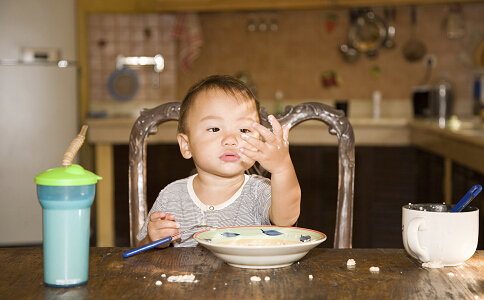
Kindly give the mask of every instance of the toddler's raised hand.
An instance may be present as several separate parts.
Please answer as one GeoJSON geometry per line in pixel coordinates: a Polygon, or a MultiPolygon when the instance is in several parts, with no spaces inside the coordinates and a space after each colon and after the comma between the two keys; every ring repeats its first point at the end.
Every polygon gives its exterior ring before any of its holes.
{"type": "Polygon", "coordinates": [[[290,126],[281,127],[281,125],[273,115],[269,115],[268,119],[272,127],[273,132],[260,124],[253,122],[252,127],[259,132],[265,141],[260,140],[243,133],[241,137],[259,151],[253,151],[245,148],[241,148],[242,153],[252,159],[258,161],[263,168],[273,174],[283,173],[287,170],[292,168],[292,164],[289,153],[288,142],[288,138],[290,126]]]}

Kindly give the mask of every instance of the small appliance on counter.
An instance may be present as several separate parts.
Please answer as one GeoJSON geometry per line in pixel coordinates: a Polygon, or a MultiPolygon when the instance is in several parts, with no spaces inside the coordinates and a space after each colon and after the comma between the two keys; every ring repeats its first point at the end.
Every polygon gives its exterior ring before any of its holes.
{"type": "Polygon", "coordinates": [[[430,96],[431,87],[427,85],[423,85],[412,87],[412,96],[414,116],[416,118],[430,118],[430,110],[429,106],[430,96]]]}
{"type": "Polygon", "coordinates": [[[414,117],[419,118],[429,118],[438,120],[439,124],[439,127],[445,127],[446,120],[450,118],[453,113],[454,105],[454,97],[453,84],[445,75],[445,73],[441,73],[438,79],[429,85],[416,86],[412,88],[412,97],[414,113],[414,117]]]}

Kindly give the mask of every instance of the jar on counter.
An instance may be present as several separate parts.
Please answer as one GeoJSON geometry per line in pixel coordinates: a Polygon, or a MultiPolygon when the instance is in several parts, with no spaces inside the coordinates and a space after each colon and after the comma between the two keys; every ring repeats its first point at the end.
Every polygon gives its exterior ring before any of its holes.
{"type": "Polygon", "coordinates": [[[439,127],[444,128],[446,125],[446,121],[450,118],[453,113],[454,105],[454,94],[453,85],[451,81],[447,78],[444,72],[442,72],[437,80],[431,86],[432,88],[430,100],[430,104],[431,118],[438,119],[439,127]]]}

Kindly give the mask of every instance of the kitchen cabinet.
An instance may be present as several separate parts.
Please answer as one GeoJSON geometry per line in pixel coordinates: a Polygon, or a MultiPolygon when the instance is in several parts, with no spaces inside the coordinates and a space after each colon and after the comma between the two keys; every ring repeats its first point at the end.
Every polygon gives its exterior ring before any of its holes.
{"type": "Polygon", "coordinates": [[[289,10],[312,9],[342,8],[355,7],[382,6],[408,5],[413,4],[417,5],[451,3],[464,3],[481,2],[478,0],[424,0],[419,1],[415,0],[266,0],[262,1],[258,0],[247,0],[243,1],[235,0],[107,0],[103,1],[87,0],[78,0],[78,10],[80,14],[93,13],[114,13],[118,12],[128,13],[132,12],[134,13],[192,11],[247,11],[270,10],[289,10]]]}
{"type": "Polygon", "coordinates": [[[240,10],[256,11],[257,10],[312,9],[338,8],[341,7],[357,7],[380,6],[389,6],[411,4],[419,5],[424,4],[452,3],[479,2],[475,0],[454,1],[448,0],[425,0],[421,1],[413,0],[301,0],[297,1],[291,0],[268,0],[264,1],[256,0],[247,0],[243,1],[233,0],[227,0],[223,1],[219,0],[156,0],[156,7],[157,11],[184,11],[188,10],[201,11],[217,11],[240,10]]]}
{"type": "MultiPolygon", "coordinates": [[[[401,237],[401,206],[413,202],[417,193],[417,174],[415,166],[415,150],[411,147],[370,147],[356,147],[355,156],[356,165],[355,172],[354,202],[353,239],[353,248],[403,248],[401,237]]],[[[312,146],[314,147],[291,146],[291,154],[301,187],[302,196],[301,214],[297,226],[314,229],[328,234],[328,240],[320,246],[325,247],[332,247],[335,226],[337,190],[337,147],[312,146]]]]}
{"type": "Polygon", "coordinates": [[[402,248],[401,227],[401,210],[402,206],[414,201],[418,190],[416,185],[418,172],[416,165],[416,152],[412,147],[407,146],[403,147],[356,147],[356,156],[354,206],[353,248],[402,248]]]}
{"type": "MultiPolygon", "coordinates": [[[[444,184],[445,178],[444,174],[445,164],[445,159],[439,155],[414,148],[416,161],[415,165],[416,171],[416,199],[415,203],[439,203],[443,202],[444,196],[444,184]]],[[[484,185],[484,174],[457,163],[452,163],[451,181],[452,187],[452,193],[451,195],[452,203],[457,203],[468,191],[473,185],[484,185]]],[[[484,249],[484,223],[482,222],[484,215],[484,195],[478,195],[470,205],[477,207],[480,211],[480,225],[478,249],[484,249]]]]}
{"type": "MultiPolygon", "coordinates": [[[[119,210],[126,209],[126,213],[120,218],[126,218],[127,214],[128,180],[128,150],[127,146],[131,129],[135,120],[129,119],[89,119],[87,123],[90,129],[87,139],[89,143],[94,144],[95,158],[95,172],[104,178],[97,184],[96,203],[93,214],[96,224],[96,246],[114,246],[117,239],[115,227],[115,214],[120,214],[119,210]],[[119,150],[117,144],[125,152],[124,157],[118,157],[119,150]]],[[[392,147],[408,146],[410,142],[408,128],[408,119],[350,119],[355,134],[358,138],[358,145],[367,147],[371,146],[392,147]]],[[[315,146],[336,151],[337,138],[327,132],[327,126],[317,121],[307,121],[291,129],[291,151],[295,151],[296,147],[309,148],[315,146]]],[[[180,157],[176,139],[176,122],[169,122],[158,128],[158,133],[149,138],[149,147],[159,145],[163,147],[171,145],[171,150],[156,149],[148,151],[148,159],[150,160],[153,154],[160,155],[174,155],[167,158],[175,164],[170,167],[159,169],[164,171],[173,169],[179,171],[177,165],[188,163],[180,157]]],[[[319,191],[306,190],[313,197],[323,198],[317,194],[326,196],[334,192],[334,196],[328,196],[328,199],[334,199],[327,205],[336,205],[336,183],[319,191]]],[[[334,164],[338,161],[324,152],[307,155],[306,160],[314,157],[314,161],[319,161],[323,156],[325,161],[324,168],[328,162],[334,164]]],[[[185,172],[182,176],[156,182],[153,196],[147,195],[153,201],[162,186],[178,178],[186,177],[189,173],[185,172]]],[[[334,210],[326,218],[328,226],[317,222],[313,223],[320,228],[331,228],[327,232],[334,231],[334,221],[335,215],[334,210]]],[[[329,174],[335,174],[332,180],[336,180],[337,170],[335,166],[333,171],[329,171],[329,174]]],[[[322,217],[309,215],[312,211],[308,211],[308,218],[314,220],[322,217]]],[[[148,161],[148,173],[157,169],[151,167],[152,163],[148,161]]],[[[311,166],[311,161],[302,161],[301,165],[311,166]]],[[[158,171],[157,177],[162,177],[167,175],[158,171]]],[[[305,155],[294,154],[294,158],[305,155]]],[[[148,178],[149,186],[154,182],[148,178]]],[[[300,171],[298,166],[296,170],[303,177],[300,171]]],[[[310,182],[308,177],[304,182],[310,182]]],[[[317,186],[324,181],[318,181],[317,186]]],[[[174,174],[170,170],[168,174],[174,174]]]]}
{"type": "MultiPolygon", "coordinates": [[[[410,147],[357,147],[356,154],[354,213],[353,247],[358,248],[383,247],[390,248],[403,248],[401,240],[401,206],[413,202],[417,194],[416,150],[410,147]]],[[[291,146],[291,155],[302,190],[302,198],[301,213],[297,226],[317,230],[328,234],[328,240],[320,246],[332,248],[333,244],[335,227],[338,172],[338,150],[336,146],[291,146]]],[[[192,161],[183,159],[176,144],[148,145],[147,193],[149,209],[163,186],[175,180],[188,176],[194,168],[192,161]]],[[[115,240],[117,246],[129,246],[128,181],[128,145],[115,145],[114,149],[115,169],[115,240]]]]}
{"type": "MultiPolygon", "coordinates": [[[[354,200],[354,216],[353,247],[390,247],[401,248],[401,206],[410,203],[440,203],[446,201],[454,204],[475,184],[484,184],[484,168],[481,158],[484,152],[484,139],[474,138],[469,130],[464,129],[458,132],[438,128],[435,124],[414,120],[407,123],[383,121],[377,122],[355,119],[351,122],[357,137],[354,200]]],[[[302,190],[302,210],[297,226],[323,231],[328,235],[328,241],[322,244],[323,247],[332,247],[334,232],[337,191],[337,146],[324,138],[320,140],[311,140],[309,133],[317,129],[318,125],[302,124],[291,131],[291,154],[302,190]]],[[[95,219],[105,228],[106,218],[112,214],[115,224],[113,234],[117,246],[129,245],[128,190],[128,152],[127,139],[133,120],[89,120],[91,131],[87,138],[100,149],[112,148],[113,155],[95,156],[100,166],[113,160],[114,172],[106,170],[102,174],[104,182],[113,173],[113,202],[115,207],[100,213],[95,219]]],[[[160,189],[170,182],[188,176],[194,167],[192,162],[182,158],[175,140],[170,138],[177,127],[169,123],[160,127],[158,134],[151,137],[147,152],[148,202],[150,208],[160,189]]],[[[484,211],[484,196],[480,195],[471,203],[484,211]]],[[[105,198],[97,197],[97,203],[108,202],[105,198]]],[[[484,237],[478,247],[484,249],[484,237]]],[[[95,237],[94,240],[103,242],[103,238],[95,237]]],[[[92,215],[98,213],[97,204],[92,215]]]]}
{"type": "MultiPolygon", "coordinates": [[[[455,162],[452,166],[452,197],[456,202],[460,200],[468,191],[471,187],[477,184],[484,185],[484,174],[477,172],[455,162]]],[[[478,249],[484,249],[484,224],[483,220],[484,216],[484,194],[481,192],[471,203],[470,205],[479,208],[480,221],[479,236],[478,249]]]]}

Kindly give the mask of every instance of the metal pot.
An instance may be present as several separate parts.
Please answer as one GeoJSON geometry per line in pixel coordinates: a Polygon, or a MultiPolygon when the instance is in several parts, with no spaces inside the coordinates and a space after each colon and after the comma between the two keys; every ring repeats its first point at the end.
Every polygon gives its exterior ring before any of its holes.
{"type": "Polygon", "coordinates": [[[348,34],[349,41],[353,47],[360,52],[365,53],[371,57],[377,55],[380,48],[387,38],[387,30],[384,21],[370,10],[360,10],[352,13],[351,18],[354,20],[348,34]]]}

